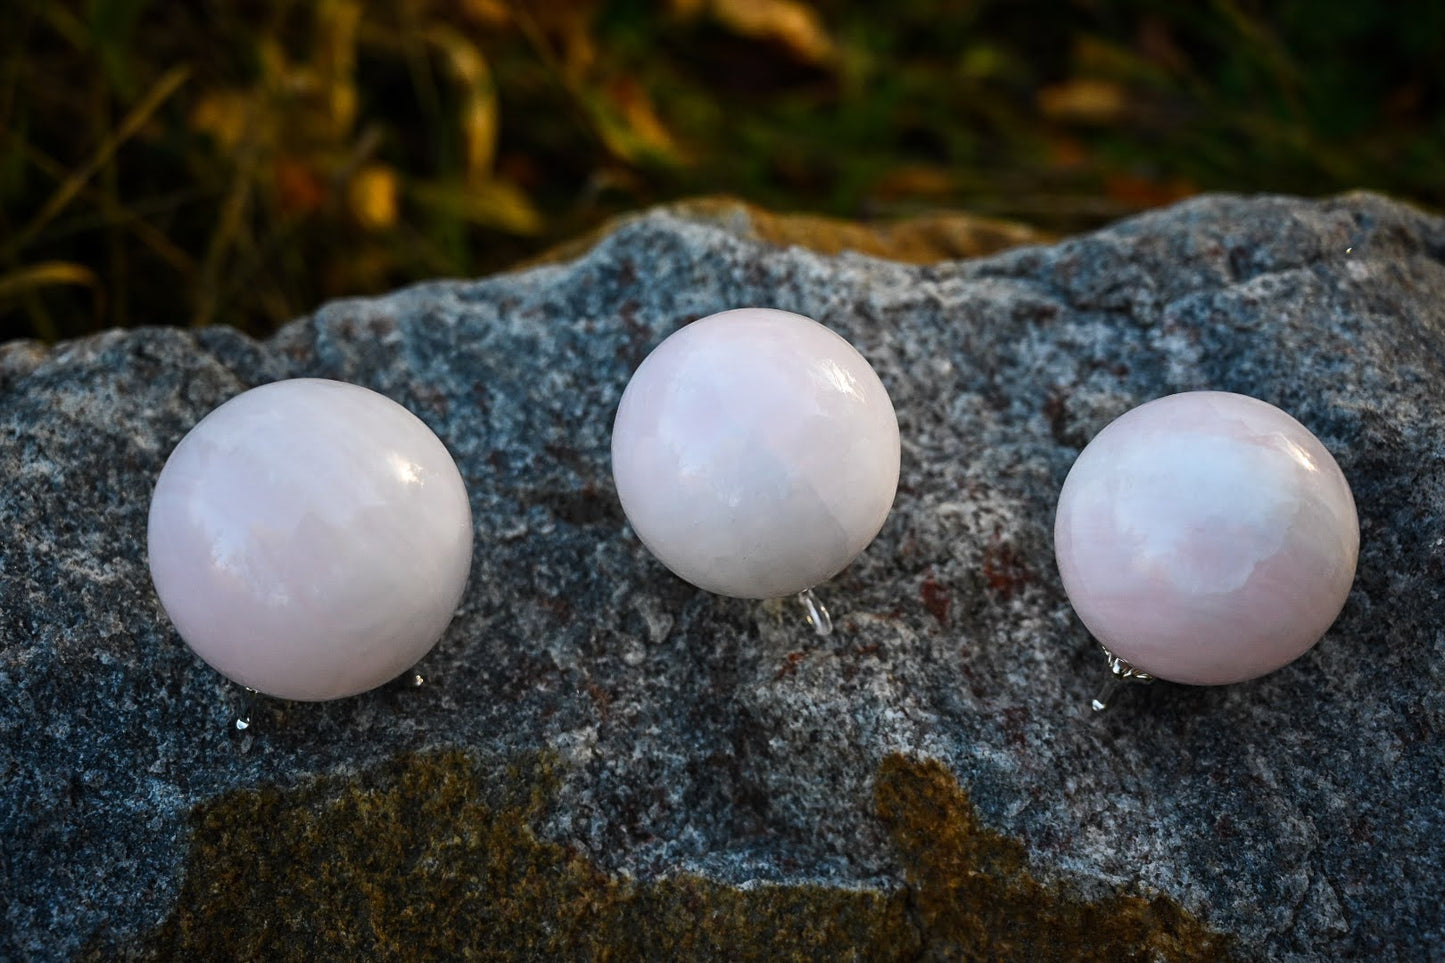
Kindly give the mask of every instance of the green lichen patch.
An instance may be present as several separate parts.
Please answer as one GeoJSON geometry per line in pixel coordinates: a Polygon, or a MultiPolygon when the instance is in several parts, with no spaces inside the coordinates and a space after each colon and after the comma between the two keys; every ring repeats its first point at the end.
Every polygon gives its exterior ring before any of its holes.
{"type": "Polygon", "coordinates": [[[207,804],[195,814],[193,847],[175,912],[142,946],[96,948],[95,956],[193,960],[451,959],[724,960],[837,959],[1211,959],[1220,956],[1220,939],[1163,899],[1118,898],[1091,905],[1032,879],[1021,845],[981,827],[961,786],[940,764],[894,756],[885,761],[878,775],[878,808],[908,873],[909,886],[890,892],[809,885],[763,886],[743,890],[685,873],[646,882],[606,873],[581,853],[538,837],[532,828],[548,804],[557,782],[545,759],[528,759],[489,776],[469,755],[456,751],[403,757],[357,778],[321,780],[301,788],[236,791],[207,804]]]}

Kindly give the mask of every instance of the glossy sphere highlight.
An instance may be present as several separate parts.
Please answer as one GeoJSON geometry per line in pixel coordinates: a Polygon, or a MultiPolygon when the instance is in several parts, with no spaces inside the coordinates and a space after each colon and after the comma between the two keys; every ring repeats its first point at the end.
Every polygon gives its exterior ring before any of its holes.
{"type": "Polygon", "coordinates": [[[1357,514],[1350,489],[1336,462],[1313,434],[1282,410],[1256,399],[1224,392],[1192,392],[1162,398],[1129,411],[1105,428],[1081,453],[1062,487],[1055,525],[1055,548],[1061,576],[1075,610],[1093,635],[1113,653],[1156,677],[1184,683],[1221,684],[1251,679],[1285,665],[1309,649],[1337,618],[1353,582],[1359,543],[1357,514]]]}
{"type": "Polygon", "coordinates": [[[450,621],[468,577],[472,544],[471,514],[462,479],[445,447],[426,425],[397,403],[357,385],[303,378],[248,390],[210,413],[179,443],[160,474],[150,506],[148,544],[151,573],[160,599],[182,637],[201,658],[235,681],[276,697],[320,701],[360,693],[399,675],[429,651],[450,621]]]}
{"type": "Polygon", "coordinates": [[[899,475],[900,445],[896,415],[886,391],[867,361],[844,339],[811,319],[783,311],[752,308],[724,312],[696,321],[670,336],[646,358],[626,387],[615,422],[612,443],[613,472],[624,511],[643,543],[676,574],[711,593],[758,599],[794,594],[827,580],[848,565],[875,537],[891,508],[899,475]]]}

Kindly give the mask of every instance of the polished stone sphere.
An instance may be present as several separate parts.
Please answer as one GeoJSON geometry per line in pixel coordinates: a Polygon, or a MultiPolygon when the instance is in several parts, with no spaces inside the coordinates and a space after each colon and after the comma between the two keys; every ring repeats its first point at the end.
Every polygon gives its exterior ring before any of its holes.
{"type": "Polygon", "coordinates": [[[621,399],[612,434],[613,473],[624,512],[643,544],[676,575],[708,591],[733,597],[766,598],[796,594],[838,574],[875,538],[891,508],[899,478],[900,444],[896,415],[887,392],[868,362],[842,337],[807,317],[779,310],[748,308],[723,312],[691,323],[664,340],[636,370],[621,399]]]}
{"type": "Polygon", "coordinates": [[[1202,390],[1164,397],[1130,410],[1102,430],[1080,454],[1062,486],[1055,523],[1055,553],[1067,596],[1086,627],[1112,653],[1153,676],[1181,683],[1222,684],[1254,678],[1293,661],[1316,643],[1338,616],[1352,586],[1359,545],[1359,526],[1351,490],[1336,461],[1312,433],[1287,413],[1265,402],[1238,394],[1202,390]]]}
{"type": "Polygon", "coordinates": [[[149,566],[159,598],[183,639],[207,663],[238,683],[283,699],[322,700],[352,695],[378,686],[409,668],[432,648],[452,618],[469,574],[472,546],[471,512],[462,479],[447,449],[425,424],[399,404],[360,386],[319,379],[297,379],[263,385],[233,398],[202,419],[179,443],[160,473],[151,502],[148,529],[149,566]]]}

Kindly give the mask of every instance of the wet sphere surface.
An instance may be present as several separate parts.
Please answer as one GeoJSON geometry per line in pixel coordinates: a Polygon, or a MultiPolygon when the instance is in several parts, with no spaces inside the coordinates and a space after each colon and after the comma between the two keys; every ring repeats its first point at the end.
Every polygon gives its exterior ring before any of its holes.
{"type": "Polygon", "coordinates": [[[899,477],[900,445],[896,415],[885,388],[865,359],[845,339],[813,320],[784,311],[749,307],[705,317],[673,333],[644,360],[627,386],[616,417],[612,441],[613,472],[624,511],[644,545],[675,574],[708,591],[736,597],[761,598],[793,595],[828,579],[846,567],[877,535],[892,505],[899,477]]]}
{"type": "Polygon", "coordinates": [[[448,451],[426,425],[399,404],[360,386],[318,379],[299,379],[268,384],[243,393],[212,411],[179,443],[159,475],[149,511],[148,544],[150,569],[158,595],[184,641],[205,661],[232,680],[270,695],[298,700],[323,700],[361,693],[399,675],[429,651],[450,621],[467,580],[472,550],[471,512],[462,479],[448,451]]]}
{"type": "Polygon", "coordinates": [[[1113,653],[1156,677],[1191,684],[1224,684],[1253,678],[1288,664],[1316,643],[1336,618],[1349,594],[1358,556],[1359,528],[1352,491],[1333,457],[1310,431],[1282,410],[1257,399],[1225,392],[1189,392],[1155,400],[1125,413],[1099,433],[1080,454],[1062,487],[1056,516],[1055,547],[1060,573],[1071,603],[1090,632],[1113,653]]]}

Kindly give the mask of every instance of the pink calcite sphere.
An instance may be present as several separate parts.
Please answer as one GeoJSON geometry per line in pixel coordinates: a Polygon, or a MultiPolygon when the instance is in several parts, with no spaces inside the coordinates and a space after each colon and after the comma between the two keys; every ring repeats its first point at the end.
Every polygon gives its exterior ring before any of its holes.
{"type": "Polygon", "coordinates": [[[471,512],[462,479],[448,451],[426,425],[399,404],[360,386],[319,379],[298,379],[268,384],[243,393],[212,411],[181,440],[159,475],[149,511],[148,552],[152,577],[161,602],[183,639],[205,662],[235,681],[270,695],[297,700],[326,700],[360,693],[399,675],[428,653],[452,618],[469,574],[472,546],[471,512]]]}
{"type": "Polygon", "coordinates": [[[785,311],[751,308],[723,312],[691,323],[670,336],[647,357],[626,386],[615,421],[612,442],[613,473],[623,510],[643,544],[676,575],[710,592],[737,597],[764,598],[796,594],[838,574],[874,539],[891,509],[900,473],[900,438],[895,412],[886,390],[866,360],[844,338],[811,319],[785,311]]]}
{"type": "Polygon", "coordinates": [[[1310,431],[1278,407],[1234,393],[1199,391],[1164,397],[1129,411],[1103,429],[1077,458],[1061,490],[1055,525],[1055,547],[1060,573],[1071,603],[1088,630],[1114,654],[1155,677],[1189,684],[1223,684],[1254,678],[1291,662],[1315,644],[1337,617],[1350,591],[1357,562],[1360,529],[1350,488],[1335,460],[1310,431]]]}

